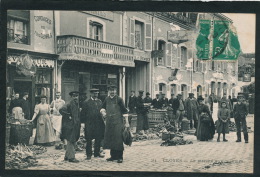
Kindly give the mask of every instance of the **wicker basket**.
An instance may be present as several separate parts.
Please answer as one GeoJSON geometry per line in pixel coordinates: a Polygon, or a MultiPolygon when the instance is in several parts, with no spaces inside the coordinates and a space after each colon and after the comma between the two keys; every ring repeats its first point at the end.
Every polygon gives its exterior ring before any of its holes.
{"type": "Polygon", "coordinates": [[[183,119],[182,122],[182,130],[185,131],[190,129],[190,121],[187,119],[183,119]]]}
{"type": "Polygon", "coordinates": [[[29,145],[30,137],[32,136],[33,132],[33,124],[31,123],[29,124],[11,124],[10,137],[10,144],[15,145],[19,144],[17,143],[29,145]]]}

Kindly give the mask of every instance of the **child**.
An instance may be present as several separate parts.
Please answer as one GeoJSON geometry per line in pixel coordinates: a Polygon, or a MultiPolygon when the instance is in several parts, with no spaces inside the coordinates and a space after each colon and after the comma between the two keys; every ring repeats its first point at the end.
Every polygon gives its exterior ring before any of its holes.
{"type": "Polygon", "coordinates": [[[220,134],[223,133],[223,141],[226,142],[229,140],[225,139],[225,134],[228,134],[229,132],[229,124],[228,126],[229,122],[230,114],[228,107],[227,109],[227,105],[225,101],[222,101],[221,104],[221,106],[219,110],[218,111],[218,120],[217,129],[218,137],[217,142],[220,142],[220,134]]]}

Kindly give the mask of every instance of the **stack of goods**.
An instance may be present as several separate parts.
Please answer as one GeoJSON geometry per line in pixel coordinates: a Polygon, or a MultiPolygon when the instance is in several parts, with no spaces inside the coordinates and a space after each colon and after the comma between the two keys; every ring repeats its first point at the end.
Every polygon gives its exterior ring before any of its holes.
{"type": "Polygon", "coordinates": [[[150,127],[154,127],[159,124],[166,123],[164,122],[168,121],[168,119],[167,110],[159,109],[151,109],[149,112],[148,117],[149,121],[149,125],[150,127]]]}
{"type": "Polygon", "coordinates": [[[180,132],[176,133],[175,132],[175,137],[171,139],[167,139],[166,141],[161,144],[161,146],[173,146],[180,145],[193,144],[193,142],[189,140],[184,140],[183,137],[182,133],[178,133],[180,132]]]}
{"type": "Polygon", "coordinates": [[[229,121],[229,131],[234,132],[238,131],[237,130],[235,122],[229,121]]]}
{"type": "Polygon", "coordinates": [[[144,141],[147,140],[159,139],[159,134],[152,133],[148,132],[150,133],[139,135],[141,134],[137,134],[132,137],[132,141],[135,142],[141,141],[144,140],[144,141]]]}
{"type": "Polygon", "coordinates": [[[33,146],[29,146],[29,148],[33,153],[33,154],[37,155],[42,154],[46,152],[47,152],[47,148],[43,146],[37,145],[31,145],[33,146]]]}
{"type": "Polygon", "coordinates": [[[6,153],[6,168],[9,169],[22,169],[37,165],[37,161],[36,160],[35,155],[26,145],[22,145],[18,144],[17,146],[11,146],[7,148],[6,153]]]}

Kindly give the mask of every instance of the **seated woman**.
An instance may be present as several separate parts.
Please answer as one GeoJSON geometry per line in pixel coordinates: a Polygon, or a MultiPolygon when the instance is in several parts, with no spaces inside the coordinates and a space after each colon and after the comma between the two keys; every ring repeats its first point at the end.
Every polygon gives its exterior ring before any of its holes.
{"type": "Polygon", "coordinates": [[[201,96],[199,96],[197,100],[198,100],[199,105],[198,110],[199,115],[197,131],[196,136],[197,136],[197,140],[203,141],[207,141],[213,139],[215,132],[215,127],[214,122],[211,115],[209,108],[205,103],[204,105],[204,98],[201,96]]]}
{"type": "Polygon", "coordinates": [[[35,144],[50,145],[54,145],[55,137],[54,129],[53,128],[51,124],[50,116],[50,108],[48,104],[46,102],[46,96],[42,96],[41,99],[41,103],[35,106],[34,114],[32,120],[30,121],[32,121],[37,117],[36,133],[35,140],[35,144]]]}

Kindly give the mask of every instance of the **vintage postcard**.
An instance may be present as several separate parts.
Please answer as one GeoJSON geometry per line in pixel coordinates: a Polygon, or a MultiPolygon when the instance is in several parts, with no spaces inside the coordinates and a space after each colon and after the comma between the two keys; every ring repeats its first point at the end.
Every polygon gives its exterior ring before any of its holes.
{"type": "Polygon", "coordinates": [[[243,13],[172,12],[126,11],[81,11],[51,10],[7,10],[6,100],[6,143],[5,170],[46,170],[160,172],[227,173],[235,173],[252,174],[254,165],[255,56],[255,41],[256,15],[243,13]]]}

